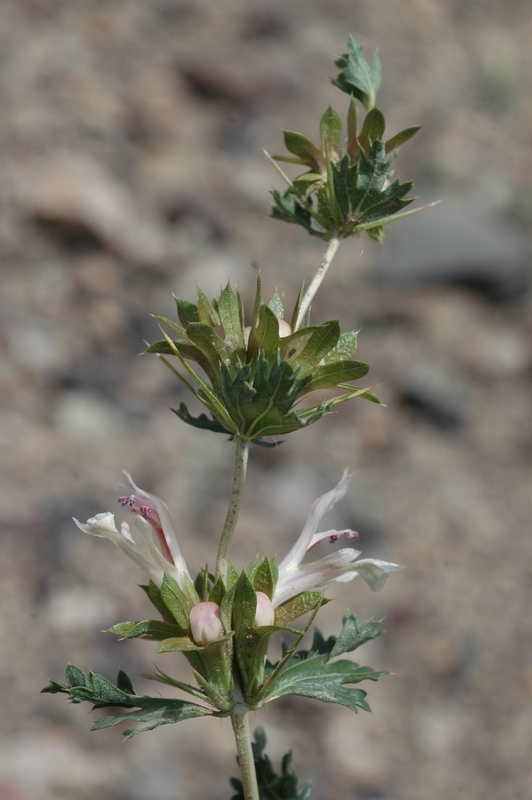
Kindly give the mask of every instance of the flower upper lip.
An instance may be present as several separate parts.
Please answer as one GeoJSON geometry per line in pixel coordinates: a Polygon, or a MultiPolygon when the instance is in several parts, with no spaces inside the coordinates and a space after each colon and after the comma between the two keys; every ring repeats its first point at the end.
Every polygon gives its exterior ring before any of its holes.
{"type": "Polygon", "coordinates": [[[108,539],[119,547],[147,572],[151,579],[160,586],[165,572],[173,577],[186,593],[185,576],[190,579],[186,563],[183,557],[177,534],[173,525],[168,508],[161,499],[142,490],[134,482],[128,472],[124,474],[132,491],[131,495],[121,497],[120,501],[123,506],[127,506],[137,513],[131,526],[126,522],[122,522],[120,530],[116,527],[114,514],[107,512],[97,514],[85,523],[74,520],[78,527],[84,532],[108,539]]]}
{"type": "MultiPolygon", "coordinates": [[[[357,534],[349,529],[317,532],[322,518],[345,494],[354,473],[346,469],[338,485],[317,499],[312,505],[301,534],[279,566],[278,580],[273,596],[273,604],[275,608],[302,592],[326,589],[331,582],[347,582],[360,574],[373,591],[378,591],[385,585],[391,572],[404,568],[396,564],[375,559],[359,559],[360,551],[353,548],[343,548],[315,561],[302,563],[307,552],[326,537],[335,542],[340,536],[355,538],[357,534]]],[[[131,527],[127,522],[122,522],[120,530],[116,527],[114,515],[109,512],[97,514],[85,523],[74,520],[80,529],[87,533],[111,540],[144,569],[155,583],[160,587],[165,573],[174,578],[186,595],[192,582],[168,508],[163,501],[139,488],[128,473],[124,473],[133,493],[120,498],[121,504],[137,512],[131,527]]]]}
{"type": "Polygon", "coordinates": [[[332,582],[344,582],[352,580],[359,573],[373,591],[378,591],[385,585],[391,572],[404,568],[396,564],[375,559],[365,559],[357,561],[361,551],[351,548],[345,548],[312,562],[303,565],[302,561],[309,549],[322,540],[328,537],[334,540],[342,534],[352,538],[356,536],[355,532],[348,529],[340,531],[330,530],[323,533],[316,533],[322,518],[345,494],[348,486],[354,475],[351,471],[345,470],[341,479],[335,488],[321,496],[312,504],[304,527],[299,537],[291,549],[279,565],[279,576],[272,603],[277,607],[296,595],[306,591],[325,589],[332,582]]]}

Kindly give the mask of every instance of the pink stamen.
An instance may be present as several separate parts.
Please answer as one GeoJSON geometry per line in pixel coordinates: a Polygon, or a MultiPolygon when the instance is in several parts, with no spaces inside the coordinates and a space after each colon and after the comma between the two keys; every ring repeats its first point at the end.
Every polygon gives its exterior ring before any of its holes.
{"type": "Polygon", "coordinates": [[[173,559],[165,537],[163,527],[161,523],[159,515],[156,509],[151,506],[146,504],[143,500],[136,495],[133,494],[128,496],[122,496],[118,498],[118,502],[124,507],[129,507],[135,513],[143,517],[151,526],[157,535],[161,548],[163,554],[170,563],[175,564],[173,559]]]}
{"type": "Polygon", "coordinates": [[[338,541],[342,536],[344,536],[349,539],[353,540],[358,538],[359,534],[355,531],[348,530],[338,534],[333,534],[329,539],[329,543],[334,543],[338,541]]]}

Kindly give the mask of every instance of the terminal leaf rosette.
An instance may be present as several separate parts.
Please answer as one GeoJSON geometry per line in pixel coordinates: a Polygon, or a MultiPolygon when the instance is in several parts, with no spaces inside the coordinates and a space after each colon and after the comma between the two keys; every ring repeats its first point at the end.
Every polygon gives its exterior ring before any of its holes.
{"type": "Polygon", "coordinates": [[[379,403],[372,393],[351,383],[367,375],[369,364],[352,358],[357,342],[357,332],[342,333],[338,321],[334,320],[293,330],[299,309],[299,300],[289,325],[283,318],[283,303],[276,293],[268,304],[262,299],[262,281],[258,276],[252,324],[246,326],[241,295],[228,284],[217,299],[210,302],[198,287],[196,304],[176,298],[179,323],[157,315],[159,322],[171,329],[172,337],[164,332],[164,338],[150,345],[145,352],[157,354],[161,359],[206,408],[209,413],[194,417],[183,402],[173,411],[179,418],[191,425],[272,447],[263,437],[281,436],[306,427],[330,412],[334,406],[358,395],[379,403]],[[299,403],[316,390],[333,390],[341,393],[330,399],[302,409],[299,403]],[[167,359],[168,355],[177,359],[182,369],[175,369],[167,359]]]}
{"type": "Polygon", "coordinates": [[[364,59],[361,46],[350,36],[348,43],[348,52],[334,62],[342,71],[332,83],[351,96],[345,133],[341,117],[331,105],[320,120],[320,144],[315,144],[302,133],[284,130],[284,142],[290,156],[276,155],[273,162],[286,162],[305,167],[306,171],[292,180],[276,165],[288,187],[284,193],[273,189],[272,216],[276,219],[300,225],[310,234],[327,240],[332,237],[344,238],[366,231],[371,238],[382,241],[384,225],[415,213],[420,209],[403,211],[414,199],[405,197],[413,186],[411,181],[401,183],[399,179],[392,180],[392,167],[398,147],[414,136],[422,126],[416,125],[403,130],[388,139],[384,137],[386,124],[384,114],[375,105],[381,77],[380,62],[376,53],[371,66],[364,59]],[[367,113],[359,130],[357,105],[355,99],[362,103],[367,113]]]}

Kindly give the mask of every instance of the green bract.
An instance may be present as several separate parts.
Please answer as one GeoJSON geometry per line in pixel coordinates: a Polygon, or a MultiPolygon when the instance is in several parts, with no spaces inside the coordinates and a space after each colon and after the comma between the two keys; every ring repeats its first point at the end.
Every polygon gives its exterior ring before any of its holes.
{"type": "MultiPolygon", "coordinates": [[[[145,352],[157,354],[208,410],[211,415],[192,416],[183,402],[174,412],[184,421],[195,426],[268,446],[263,437],[284,435],[307,426],[326,414],[337,404],[357,396],[379,402],[370,392],[350,384],[368,373],[369,364],[350,358],[356,347],[356,332],[341,333],[338,321],[334,320],[318,325],[309,325],[293,332],[283,319],[283,303],[277,294],[267,305],[262,298],[261,279],[259,275],[253,315],[250,326],[246,329],[241,295],[228,284],[217,299],[209,302],[201,289],[197,288],[197,304],[176,298],[179,324],[160,316],[155,318],[172,329],[177,338],[168,336],[150,345],[145,352]],[[340,390],[342,394],[309,408],[296,410],[297,404],[313,390],[340,390]],[[188,376],[173,368],[165,356],[177,357],[188,376]],[[198,366],[203,371],[205,379],[198,372],[198,366]]],[[[294,325],[299,308],[297,303],[292,319],[294,325]]]]}
{"type": "Polygon", "coordinates": [[[343,70],[332,83],[352,97],[348,112],[345,142],[342,138],[342,121],[337,111],[330,106],[322,116],[320,124],[320,146],[315,145],[303,134],[291,131],[284,131],[285,146],[292,156],[274,156],[275,161],[283,161],[303,166],[308,170],[292,181],[277,167],[289,188],[284,194],[276,190],[271,191],[274,201],[272,212],[274,218],[300,225],[312,235],[327,239],[332,237],[345,238],[366,230],[371,238],[382,241],[384,225],[422,209],[406,212],[401,210],[413,201],[404,197],[412,187],[412,182],[391,181],[391,168],[398,147],[412,137],[423,126],[412,126],[384,141],[385,120],[383,113],[375,106],[376,96],[380,83],[380,63],[376,54],[371,68],[363,57],[361,47],[351,36],[348,43],[349,51],[335,62],[343,70]],[[368,112],[359,132],[357,107],[354,98],[362,102],[368,112]]]}

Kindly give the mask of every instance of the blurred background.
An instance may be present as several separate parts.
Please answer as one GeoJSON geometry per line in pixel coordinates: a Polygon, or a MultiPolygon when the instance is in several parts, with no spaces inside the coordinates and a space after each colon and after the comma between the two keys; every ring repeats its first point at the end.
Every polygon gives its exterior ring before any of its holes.
{"type": "MultiPolygon", "coordinates": [[[[200,719],[161,729],[122,745],[119,729],[89,733],[94,715],[57,697],[37,694],[50,677],[61,681],[68,661],[114,678],[120,666],[132,676],[138,693],[155,693],[158,687],[134,676],[154,668],[152,642],[119,642],[101,631],[117,621],[149,617],[140,570],[109,544],[80,534],[71,522],[115,507],[121,469],[128,469],[140,486],[163,497],[170,507],[191,571],[212,560],[229,496],[233,449],[222,437],[185,426],[167,410],[186,397],[172,375],[152,357],[137,355],[159,333],[150,313],[176,315],[171,293],[194,300],[196,283],[212,298],[230,278],[251,305],[257,268],[262,270],[266,296],[280,288],[290,311],[303,278],[310,279],[322,256],[323,243],[269,218],[269,188],[282,185],[261,151],[283,152],[281,127],[318,137],[318,119],[330,102],[344,115],[348,99],[327,82],[350,33],[382,58],[384,79],[379,99],[391,134],[414,123],[427,126],[399,152],[397,175],[415,179],[420,204],[442,199],[440,206],[388,228],[384,247],[364,238],[345,241],[313,311],[316,322],[338,317],[344,330],[360,329],[358,357],[373,365],[369,377],[387,408],[357,400],[272,451],[253,449],[245,501],[232,556],[239,569],[258,553],[283,555],[300,531],[311,501],[336,483],[345,465],[358,470],[350,492],[327,520],[328,527],[355,527],[363,554],[407,565],[379,595],[370,593],[363,581],[347,584],[321,614],[321,629],[337,633],[344,609],[385,620],[386,635],[359,651],[361,662],[395,674],[368,688],[372,715],[296,698],[270,705],[254,719],[265,728],[274,764],[292,746],[301,780],[313,780],[316,800],[530,800],[532,735],[531,334],[532,14],[528,0],[301,0],[260,2],[197,0],[3,0],[0,6],[0,170],[1,414],[0,418],[2,522],[0,557],[2,597],[0,800],[222,800],[231,796],[227,776],[237,774],[229,722],[200,719]]],[[[156,663],[168,673],[187,675],[178,656],[162,655],[156,663]]]]}

